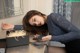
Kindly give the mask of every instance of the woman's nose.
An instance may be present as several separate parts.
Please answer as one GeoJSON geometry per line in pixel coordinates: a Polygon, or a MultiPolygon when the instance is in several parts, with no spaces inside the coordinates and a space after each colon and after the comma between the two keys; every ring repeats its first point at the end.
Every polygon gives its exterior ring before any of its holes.
{"type": "Polygon", "coordinates": [[[38,22],[34,22],[34,25],[38,26],[36,25],[40,24],[38,22]]]}

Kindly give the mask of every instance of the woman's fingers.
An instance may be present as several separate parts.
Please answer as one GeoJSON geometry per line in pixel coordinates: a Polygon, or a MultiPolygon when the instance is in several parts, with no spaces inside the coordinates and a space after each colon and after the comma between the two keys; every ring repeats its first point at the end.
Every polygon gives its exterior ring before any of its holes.
{"type": "Polygon", "coordinates": [[[51,35],[47,35],[47,36],[42,37],[42,41],[47,41],[51,40],[52,35],[51,37],[51,35]]]}
{"type": "MultiPolygon", "coordinates": [[[[43,36],[41,40],[42,41],[47,41],[51,40],[52,35],[51,37],[51,35],[46,35],[48,36],[43,36]]],[[[35,36],[34,34],[34,38],[37,38],[41,35],[36,34],[35,36]]]]}

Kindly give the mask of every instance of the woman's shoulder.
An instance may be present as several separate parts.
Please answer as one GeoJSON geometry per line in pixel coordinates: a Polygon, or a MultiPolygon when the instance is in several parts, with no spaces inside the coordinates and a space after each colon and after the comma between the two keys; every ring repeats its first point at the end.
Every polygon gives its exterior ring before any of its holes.
{"type": "Polygon", "coordinates": [[[51,18],[56,18],[63,15],[59,14],[60,13],[51,13],[47,16],[53,17],[51,18]]]}
{"type": "Polygon", "coordinates": [[[59,17],[60,19],[61,14],[57,13],[53,13],[49,14],[47,19],[49,20],[53,20],[56,21],[59,17]]]}

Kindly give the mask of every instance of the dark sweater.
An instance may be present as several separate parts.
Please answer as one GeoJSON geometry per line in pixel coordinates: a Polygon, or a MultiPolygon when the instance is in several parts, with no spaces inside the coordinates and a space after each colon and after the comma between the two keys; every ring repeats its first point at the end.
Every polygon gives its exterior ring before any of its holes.
{"type": "Polygon", "coordinates": [[[68,42],[76,39],[80,39],[80,33],[79,32],[80,30],[71,23],[65,18],[59,14],[55,13],[51,13],[48,17],[47,19],[47,23],[49,32],[52,36],[52,39],[51,40],[55,41],[64,42],[68,42]]]}
{"type": "Polygon", "coordinates": [[[77,28],[71,23],[67,20],[65,19],[67,18],[65,18],[59,14],[53,13],[49,15],[47,21],[48,29],[50,34],[52,35],[52,39],[50,40],[54,41],[58,41],[64,43],[66,45],[65,50],[66,48],[66,53],[80,53],[80,30],[77,28]]]}

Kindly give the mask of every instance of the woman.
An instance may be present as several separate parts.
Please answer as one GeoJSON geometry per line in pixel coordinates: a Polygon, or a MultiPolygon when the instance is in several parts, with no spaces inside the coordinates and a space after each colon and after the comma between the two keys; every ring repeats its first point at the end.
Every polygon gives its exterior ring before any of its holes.
{"type": "MultiPolygon", "coordinates": [[[[39,33],[44,35],[44,37],[42,37],[42,41],[50,41],[48,40],[52,41],[56,41],[64,43],[66,45],[66,49],[68,53],[80,53],[80,49],[79,51],[80,47],[79,48],[80,43],[80,33],[79,32],[80,30],[77,28],[62,16],[59,14],[55,13],[51,13],[51,14],[47,16],[44,14],[36,10],[32,10],[30,11],[25,15],[23,19],[23,29],[26,31],[30,32],[34,34],[37,34],[36,37],[39,33]],[[46,33],[49,32],[49,34],[46,33]]],[[[5,29],[13,29],[11,28],[17,29],[21,29],[22,27],[22,26],[18,25],[14,25],[16,26],[9,24],[2,24],[2,28],[5,29]]]]}

